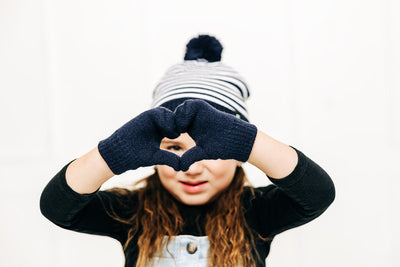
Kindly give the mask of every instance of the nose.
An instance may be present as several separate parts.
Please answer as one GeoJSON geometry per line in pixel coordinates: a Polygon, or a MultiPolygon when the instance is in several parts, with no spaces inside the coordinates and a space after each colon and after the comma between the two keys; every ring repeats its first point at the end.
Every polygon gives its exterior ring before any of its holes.
{"type": "Polygon", "coordinates": [[[203,163],[200,161],[196,161],[198,162],[193,163],[185,173],[185,174],[190,175],[196,175],[202,173],[204,168],[203,163]]]}

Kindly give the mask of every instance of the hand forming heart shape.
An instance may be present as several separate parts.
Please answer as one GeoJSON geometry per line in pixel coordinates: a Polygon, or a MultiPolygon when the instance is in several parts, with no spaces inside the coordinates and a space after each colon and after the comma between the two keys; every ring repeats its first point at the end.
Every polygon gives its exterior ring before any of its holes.
{"type": "Polygon", "coordinates": [[[202,100],[188,100],[176,108],[174,112],[162,107],[158,107],[144,112],[125,124],[106,139],[100,141],[98,147],[100,153],[114,174],[120,174],[128,170],[146,166],[159,165],[169,165],[177,171],[181,170],[186,171],[194,162],[206,159],[235,159],[241,161],[247,161],[252,148],[257,131],[255,126],[224,112],[218,110],[202,100]],[[165,137],[173,140],[186,131],[196,142],[196,146],[187,151],[180,157],[173,153],[160,149],[161,140],[165,137]]]}

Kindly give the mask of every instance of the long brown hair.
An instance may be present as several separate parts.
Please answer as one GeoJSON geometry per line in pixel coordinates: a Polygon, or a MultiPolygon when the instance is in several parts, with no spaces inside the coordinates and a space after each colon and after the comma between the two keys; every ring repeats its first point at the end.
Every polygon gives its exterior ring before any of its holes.
{"type": "MultiPolygon", "coordinates": [[[[162,250],[171,237],[179,235],[183,228],[184,222],[180,213],[175,198],[162,186],[157,172],[135,183],[145,182],[145,186],[139,189],[131,190],[120,188],[114,188],[106,190],[120,196],[127,196],[138,193],[138,204],[137,211],[129,218],[122,218],[115,212],[113,206],[108,214],[113,218],[130,226],[127,240],[124,246],[124,250],[128,250],[128,245],[138,233],[138,242],[139,252],[136,267],[141,267],[151,262],[154,256],[162,254],[162,250]]],[[[233,180],[227,188],[217,196],[206,215],[205,231],[210,242],[208,266],[255,266],[254,253],[260,260],[256,249],[252,231],[247,224],[244,215],[245,211],[241,201],[241,197],[247,180],[242,167],[237,167],[233,180]]]]}

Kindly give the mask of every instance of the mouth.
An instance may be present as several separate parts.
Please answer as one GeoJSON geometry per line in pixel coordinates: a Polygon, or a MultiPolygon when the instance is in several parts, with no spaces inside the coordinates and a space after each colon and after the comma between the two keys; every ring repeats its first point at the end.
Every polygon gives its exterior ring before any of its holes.
{"type": "Polygon", "coordinates": [[[180,185],[181,184],[184,191],[189,194],[198,194],[204,191],[205,190],[207,186],[206,186],[208,182],[207,181],[191,182],[184,181],[180,181],[180,185]]]}
{"type": "Polygon", "coordinates": [[[180,183],[181,183],[188,186],[196,186],[207,183],[207,181],[193,182],[188,182],[180,181],[180,183]]]}

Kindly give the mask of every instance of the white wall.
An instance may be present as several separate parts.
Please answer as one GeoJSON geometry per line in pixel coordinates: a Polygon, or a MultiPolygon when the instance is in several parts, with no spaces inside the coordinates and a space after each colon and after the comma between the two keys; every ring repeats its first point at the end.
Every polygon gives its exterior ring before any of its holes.
{"type": "MultiPolygon", "coordinates": [[[[182,60],[186,42],[199,33],[210,33],[219,38],[224,46],[223,61],[235,68],[247,79],[252,91],[249,107],[251,119],[261,130],[280,140],[298,148],[317,162],[330,174],[336,185],[336,200],[322,216],[304,226],[287,231],[275,239],[267,262],[268,266],[330,267],[336,266],[351,267],[400,266],[399,217],[398,211],[400,178],[398,165],[400,148],[400,30],[400,2],[395,0],[302,0],[268,1],[206,0],[201,1],[163,0],[131,1],[125,0],[104,1],[86,0],[54,1],[0,0],[0,211],[0,266],[123,266],[122,250],[117,242],[109,238],[86,235],[64,230],[47,221],[39,212],[39,199],[41,191],[54,174],[68,162],[88,151],[128,120],[149,107],[152,89],[167,67],[182,60]]],[[[141,169],[112,178],[104,187],[127,184],[149,172],[149,169],[141,169]]],[[[258,170],[247,164],[247,171],[255,185],[269,183],[258,170]]]]}

